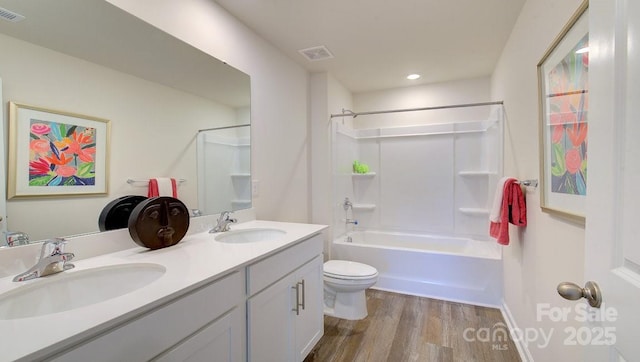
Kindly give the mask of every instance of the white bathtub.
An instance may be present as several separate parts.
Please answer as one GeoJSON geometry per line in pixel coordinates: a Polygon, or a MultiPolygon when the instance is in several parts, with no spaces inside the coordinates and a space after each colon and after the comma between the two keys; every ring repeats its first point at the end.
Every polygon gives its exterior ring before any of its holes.
{"type": "Polygon", "coordinates": [[[478,241],[470,239],[391,232],[371,231],[357,231],[350,234],[353,242],[346,242],[346,236],[342,235],[333,241],[332,250],[332,259],[340,259],[356,261],[374,266],[379,271],[379,280],[373,288],[401,293],[486,306],[500,307],[502,295],[502,276],[501,247],[494,241],[478,241]]]}

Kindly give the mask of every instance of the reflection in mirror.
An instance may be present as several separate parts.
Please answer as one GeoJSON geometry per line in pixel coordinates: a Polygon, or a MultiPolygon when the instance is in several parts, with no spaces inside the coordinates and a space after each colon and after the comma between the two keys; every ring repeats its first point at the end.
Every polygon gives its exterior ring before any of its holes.
{"type": "MultiPolygon", "coordinates": [[[[249,76],[152,26],[104,0],[0,0],[0,6],[24,16],[24,20],[14,23],[0,19],[0,47],[4,49],[0,58],[0,77],[2,81],[2,109],[6,118],[8,101],[107,119],[111,121],[111,143],[109,149],[108,192],[106,196],[44,197],[14,198],[7,201],[7,231],[27,233],[32,240],[97,232],[100,211],[112,200],[127,195],[147,195],[146,182],[128,184],[127,179],[144,180],[159,177],[169,177],[185,180],[178,186],[178,197],[189,209],[214,210],[200,205],[198,191],[206,186],[199,185],[196,155],[196,135],[199,130],[249,123],[250,95],[250,81],[249,76]]],[[[18,244],[20,234],[12,234],[18,244]]],[[[0,143],[6,148],[6,136],[0,143]]]]}
{"type": "Polygon", "coordinates": [[[224,211],[234,211],[251,207],[251,173],[250,150],[250,125],[245,125],[234,126],[217,128],[199,131],[197,137],[198,177],[198,204],[204,214],[212,214],[224,211]]]}

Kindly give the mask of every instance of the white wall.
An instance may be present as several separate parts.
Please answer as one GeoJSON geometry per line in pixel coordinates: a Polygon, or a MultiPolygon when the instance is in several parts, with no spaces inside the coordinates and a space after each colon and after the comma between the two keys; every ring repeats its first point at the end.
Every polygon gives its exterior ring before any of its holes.
{"type": "Polygon", "coordinates": [[[126,183],[127,178],[146,179],[159,176],[181,178],[188,181],[179,186],[178,196],[190,208],[197,208],[197,188],[195,135],[198,129],[233,124],[235,120],[235,110],[217,103],[119,72],[0,34],[0,47],[13,50],[0,56],[0,75],[4,83],[3,107],[6,115],[6,102],[11,101],[47,108],[88,115],[111,120],[109,192],[106,196],[77,197],[71,201],[66,197],[59,198],[15,199],[7,201],[8,230],[27,232],[33,240],[98,231],[98,216],[105,205],[117,197],[134,194],[146,195],[146,183],[138,188],[126,183]]]}
{"type": "MultiPolygon", "coordinates": [[[[538,322],[536,316],[536,305],[548,302],[551,306],[574,307],[575,302],[565,301],[555,292],[558,282],[567,281],[583,283],[584,227],[540,211],[539,190],[528,188],[527,193],[528,226],[519,232],[511,229],[511,244],[504,249],[504,303],[512,315],[512,320],[519,329],[542,328],[545,332],[554,331],[550,344],[546,348],[538,347],[538,340],[528,346],[529,355],[539,361],[581,361],[580,347],[564,345],[563,340],[567,337],[563,330],[567,324],[550,322],[546,317],[538,322]]],[[[505,131],[505,173],[519,178],[539,178],[538,122],[538,103],[536,66],[545,51],[580,4],[582,0],[527,0],[492,77],[492,99],[504,99],[507,119],[505,131]]]]}
{"type": "MultiPolygon", "coordinates": [[[[357,93],[353,95],[354,111],[361,112],[428,107],[463,104],[483,102],[501,99],[490,99],[490,81],[489,77],[470,79],[377,91],[357,93]]],[[[374,128],[383,127],[391,124],[396,126],[471,120],[477,120],[479,108],[473,107],[454,110],[437,110],[370,115],[357,117],[354,121],[354,128],[374,128]]],[[[488,118],[488,113],[480,116],[482,120],[488,118]]],[[[489,109],[485,108],[485,112],[489,109]]]]}
{"type": "Polygon", "coordinates": [[[253,202],[258,218],[263,219],[302,222],[308,222],[310,197],[308,159],[309,144],[307,119],[308,91],[308,73],[301,67],[253,32],[213,1],[207,0],[181,0],[179,6],[172,0],[143,1],[119,0],[107,0],[115,5],[215,57],[250,75],[252,91],[251,116],[252,120],[252,178],[260,182],[260,194],[253,202]]]}
{"type": "MultiPolygon", "coordinates": [[[[331,136],[331,114],[340,114],[343,108],[352,108],[352,94],[328,73],[315,73],[310,76],[309,88],[310,100],[310,123],[309,127],[311,143],[310,168],[311,200],[311,222],[328,225],[332,225],[332,208],[337,206],[336,196],[332,194],[333,190],[331,136]]],[[[325,256],[330,257],[329,241],[333,233],[331,229],[325,234],[325,256]]]]}

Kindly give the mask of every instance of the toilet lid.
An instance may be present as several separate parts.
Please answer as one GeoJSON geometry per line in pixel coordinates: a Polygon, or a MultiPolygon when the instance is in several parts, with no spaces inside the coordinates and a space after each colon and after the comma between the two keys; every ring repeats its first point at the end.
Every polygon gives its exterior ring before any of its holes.
{"type": "Polygon", "coordinates": [[[338,278],[360,278],[369,277],[377,275],[377,270],[373,267],[369,265],[351,261],[337,260],[331,260],[324,263],[323,271],[325,275],[338,278]]]}

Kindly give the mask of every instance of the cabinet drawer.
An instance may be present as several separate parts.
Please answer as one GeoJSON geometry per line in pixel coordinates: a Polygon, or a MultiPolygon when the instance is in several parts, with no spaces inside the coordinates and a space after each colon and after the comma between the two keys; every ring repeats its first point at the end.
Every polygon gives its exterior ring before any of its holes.
{"type": "Polygon", "coordinates": [[[248,295],[253,295],[288,274],[295,269],[322,253],[323,249],[323,238],[318,234],[307,239],[263,260],[251,265],[247,268],[248,272],[247,279],[247,289],[248,295]]]}
{"type": "Polygon", "coordinates": [[[239,304],[243,303],[244,293],[243,272],[235,272],[227,276],[177,299],[155,310],[145,314],[121,326],[95,338],[66,353],[56,356],[52,361],[147,361],[168,349],[239,304]]]}

